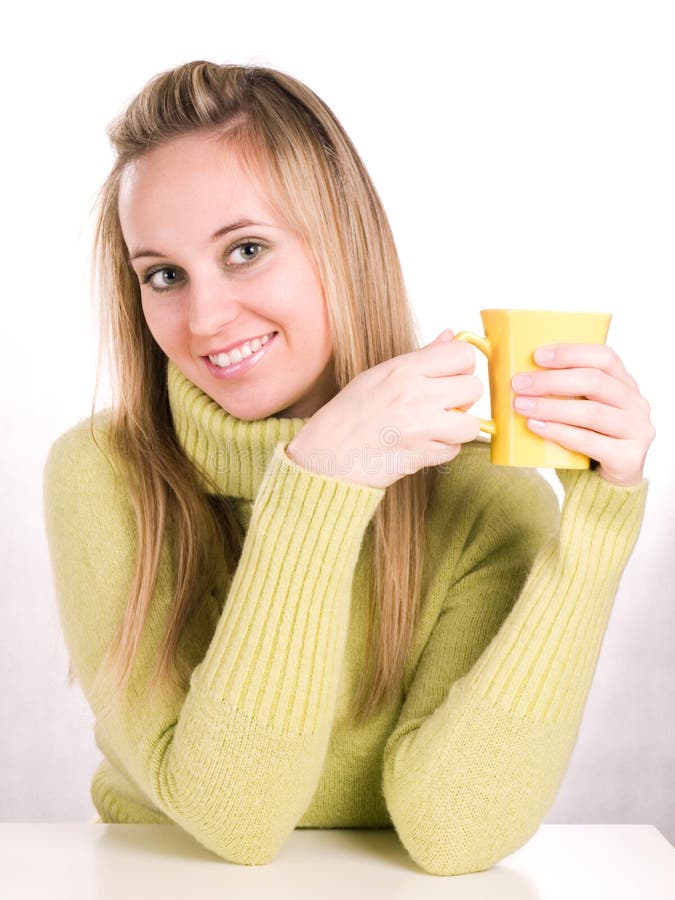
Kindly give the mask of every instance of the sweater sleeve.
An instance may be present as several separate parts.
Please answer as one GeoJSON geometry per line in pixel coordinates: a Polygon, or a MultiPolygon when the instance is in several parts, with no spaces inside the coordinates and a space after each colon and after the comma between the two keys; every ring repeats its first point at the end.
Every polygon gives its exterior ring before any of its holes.
{"type": "Polygon", "coordinates": [[[537,473],[509,470],[497,477],[499,490],[491,493],[462,552],[439,615],[418,662],[399,719],[384,749],[383,788],[387,806],[400,838],[413,859],[429,873],[444,875],[483,871],[526,843],[535,833],[554,800],[571,757],[619,581],[639,533],[649,482],[630,487],[613,486],[592,470],[556,470],[565,492],[561,511],[551,486],[537,473]]]}
{"type": "Polygon", "coordinates": [[[286,456],[284,442],[277,443],[254,502],[242,553],[204,656],[191,672],[189,691],[180,697],[176,691],[149,695],[149,675],[162,643],[171,608],[173,572],[164,541],[157,585],[129,684],[116,710],[104,717],[91,685],[126,605],[135,559],[135,516],[122,481],[84,429],[76,426],[53,443],[45,464],[43,480],[45,524],[60,619],[74,672],[96,717],[96,743],[170,819],[219,856],[233,862],[256,865],[272,861],[310,803],[322,771],[334,715],[347,635],[353,578],[365,530],[385,491],[306,471],[286,456]]]}

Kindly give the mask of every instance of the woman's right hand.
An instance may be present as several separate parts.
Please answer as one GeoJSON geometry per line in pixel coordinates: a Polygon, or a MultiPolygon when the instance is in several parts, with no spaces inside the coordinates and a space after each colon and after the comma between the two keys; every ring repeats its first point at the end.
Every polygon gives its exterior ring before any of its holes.
{"type": "Polygon", "coordinates": [[[467,343],[454,340],[453,332],[446,330],[427,346],[392,358],[359,374],[313,415],[286,448],[287,456],[302,467],[314,472],[373,487],[384,488],[424,467],[447,463],[460,453],[462,443],[474,440],[479,432],[479,418],[456,410],[466,410],[483,395],[482,383],[473,373],[475,366],[475,350],[467,343]]]}

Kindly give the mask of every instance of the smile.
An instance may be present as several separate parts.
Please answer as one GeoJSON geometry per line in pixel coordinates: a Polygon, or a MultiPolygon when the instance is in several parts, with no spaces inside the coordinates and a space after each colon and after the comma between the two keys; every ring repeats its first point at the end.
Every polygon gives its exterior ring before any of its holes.
{"type": "Polygon", "coordinates": [[[222,360],[225,365],[214,363],[210,357],[204,357],[205,363],[210,373],[216,378],[225,379],[237,377],[244,374],[257,365],[275,343],[279,332],[274,332],[270,335],[266,335],[261,339],[257,338],[240,346],[244,349],[248,349],[248,354],[242,354],[237,347],[228,354],[220,354],[214,359],[222,360]]]}

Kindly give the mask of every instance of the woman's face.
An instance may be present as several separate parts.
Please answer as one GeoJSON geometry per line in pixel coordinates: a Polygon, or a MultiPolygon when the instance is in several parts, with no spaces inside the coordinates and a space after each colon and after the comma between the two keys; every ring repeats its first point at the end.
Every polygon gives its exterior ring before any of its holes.
{"type": "MultiPolygon", "coordinates": [[[[337,392],[333,376],[331,336],[323,291],[313,257],[297,232],[275,212],[268,196],[246,175],[233,150],[226,150],[210,136],[190,134],[151,151],[125,170],[120,188],[119,213],[124,239],[139,282],[144,315],[150,330],[161,349],[187,377],[234,417],[251,420],[269,417],[310,417],[337,392]],[[210,363],[208,355],[272,333],[277,332],[265,346],[253,344],[251,356],[244,349],[240,365],[230,370],[210,363]]],[[[219,362],[233,364],[240,358],[236,354],[219,362]]]]}

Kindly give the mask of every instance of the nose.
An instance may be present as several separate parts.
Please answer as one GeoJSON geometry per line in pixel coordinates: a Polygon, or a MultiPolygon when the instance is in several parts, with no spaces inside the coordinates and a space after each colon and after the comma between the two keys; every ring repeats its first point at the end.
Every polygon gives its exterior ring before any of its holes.
{"type": "Polygon", "coordinates": [[[203,278],[198,281],[193,278],[190,287],[188,322],[190,331],[195,335],[212,336],[226,329],[230,322],[238,316],[241,309],[241,302],[235,285],[228,283],[226,279],[208,278],[203,278]]]}

